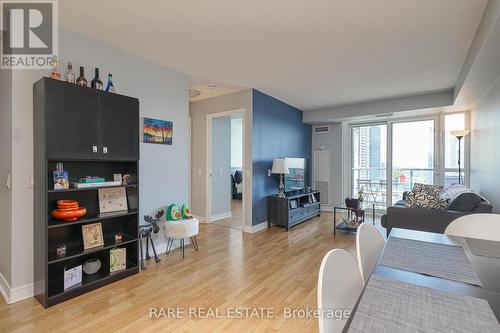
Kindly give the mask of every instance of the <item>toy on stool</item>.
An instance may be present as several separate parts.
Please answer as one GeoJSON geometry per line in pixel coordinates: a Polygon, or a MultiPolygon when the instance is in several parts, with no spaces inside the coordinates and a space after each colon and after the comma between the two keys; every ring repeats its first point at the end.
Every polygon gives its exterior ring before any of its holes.
{"type": "Polygon", "coordinates": [[[180,208],[175,204],[171,204],[171,205],[167,207],[167,220],[170,221],[176,221],[181,219],[182,218],[182,214],[180,208]]]}
{"type": "Polygon", "coordinates": [[[183,220],[184,219],[192,219],[193,217],[191,213],[191,211],[188,205],[187,204],[183,204],[181,209],[182,213],[183,220]]]}
{"type": "Polygon", "coordinates": [[[144,219],[148,224],[143,224],[139,226],[139,239],[140,247],[141,265],[141,269],[145,270],[147,267],[144,262],[143,255],[142,238],[145,237],[146,239],[146,260],[150,260],[149,251],[149,241],[151,242],[151,246],[153,251],[156,263],[159,263],[161,261],[156,252],[152,237],[152,233],[158,233],[160,229],[159,224],[160,219],[163,215],[165,211],[161,210],[156,213],[154,218],[148,215],[144,215],[144,219]]]}

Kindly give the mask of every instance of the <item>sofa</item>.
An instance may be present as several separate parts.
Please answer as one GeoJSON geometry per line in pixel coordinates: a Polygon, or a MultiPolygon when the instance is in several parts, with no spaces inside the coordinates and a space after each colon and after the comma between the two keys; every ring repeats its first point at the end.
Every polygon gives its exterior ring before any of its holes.
{"type": "Polygon", "coordinates": [[[232,190],[232,198],[238,200],[242,200],[242,184],[243,180],[242,175],[242,171],[237,170],[233,173],[235,174],[231,174],[232,190]]]}
{"type": "MultiPolygon", "coordinates": [[[[407,192],[403,195],[403,199],[397,202],[394,206],[388,207],[386,214],[382,216],[381,221],[382,226],[386,228],[388,236],[392,228],[400,228],[424,231],[436,233],[443,233],[448,225],[454,220],[464,215],[478,213],[492,213],[492,206],[485,198],[461,185],[454,184],[449,192],[451,192],[446,209],[436,209],[417,207],[408,207],[406,200],[411,193],[407,192]]],[[[442,190],[446,197],[447,189],[442,190]]]]}

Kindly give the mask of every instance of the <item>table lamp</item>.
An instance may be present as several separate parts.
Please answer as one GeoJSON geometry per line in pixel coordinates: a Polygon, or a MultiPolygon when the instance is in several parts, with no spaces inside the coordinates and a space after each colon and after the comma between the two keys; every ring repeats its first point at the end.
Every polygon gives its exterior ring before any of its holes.
{"type": "Polygon", "coordinates": [[[273,163],[271,173],[274,174],[279,174],[280,178],[278,197],[283,198],[285,197],[284,190],[283,175],[285,174],[289,174],[289,170],[286,163],[286,159],[284,158],[277,158],[273,160],[273,163]]]}

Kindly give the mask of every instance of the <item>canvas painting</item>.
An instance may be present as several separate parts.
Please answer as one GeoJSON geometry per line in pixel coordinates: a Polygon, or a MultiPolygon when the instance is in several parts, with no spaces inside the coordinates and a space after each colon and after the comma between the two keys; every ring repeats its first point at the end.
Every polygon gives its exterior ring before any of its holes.
{"type": "Polygon", "coordinates": [[[154,143],[172,145],[173,131],[173,122],[149,118],[144,118],[143,133],[143,143],[154,143]]]}

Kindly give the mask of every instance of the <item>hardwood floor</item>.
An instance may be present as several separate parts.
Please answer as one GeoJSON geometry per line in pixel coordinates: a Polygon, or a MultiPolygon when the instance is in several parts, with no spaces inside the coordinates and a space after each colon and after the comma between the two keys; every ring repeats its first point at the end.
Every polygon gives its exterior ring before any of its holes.
{"type": "Polygon", "coordinates": [[[327,251],[334,248],[343,248],[355,255],[355,235],[339,233],[334,237],[332,230],[333,214],[324,212],[320,218],[316,218],[293,228],[289,233],[276,227],[253,234],[245,234],[238,230],[211,224],[201,224],[198,239],[199,251],[195,252],[190,245],[186,250],[186,258],[182,260],[178,249],[167,256],[161,255],[162,263],[156,264],[150,259],[148,270],[48,309],[44,309],[35,299],[29,299],[10,305],[0,303],[0,332],[190,332],[318,332],[317,319],[287,319],[282,316],[285,307],[299,310],[316,309],[316,285],[320,262],[327,251]],[[239,319],[189,318],[190,307],[218,310],[220,315],[227,313],[227,309],[236,307],[255,308],[272,308],[275,318],[270,319],[250,318],[239,319]],[[178,307],[184,310],[182,318],[166,318],[150,319],[150,311],[152,307],[165,309],[178,307]]]}

